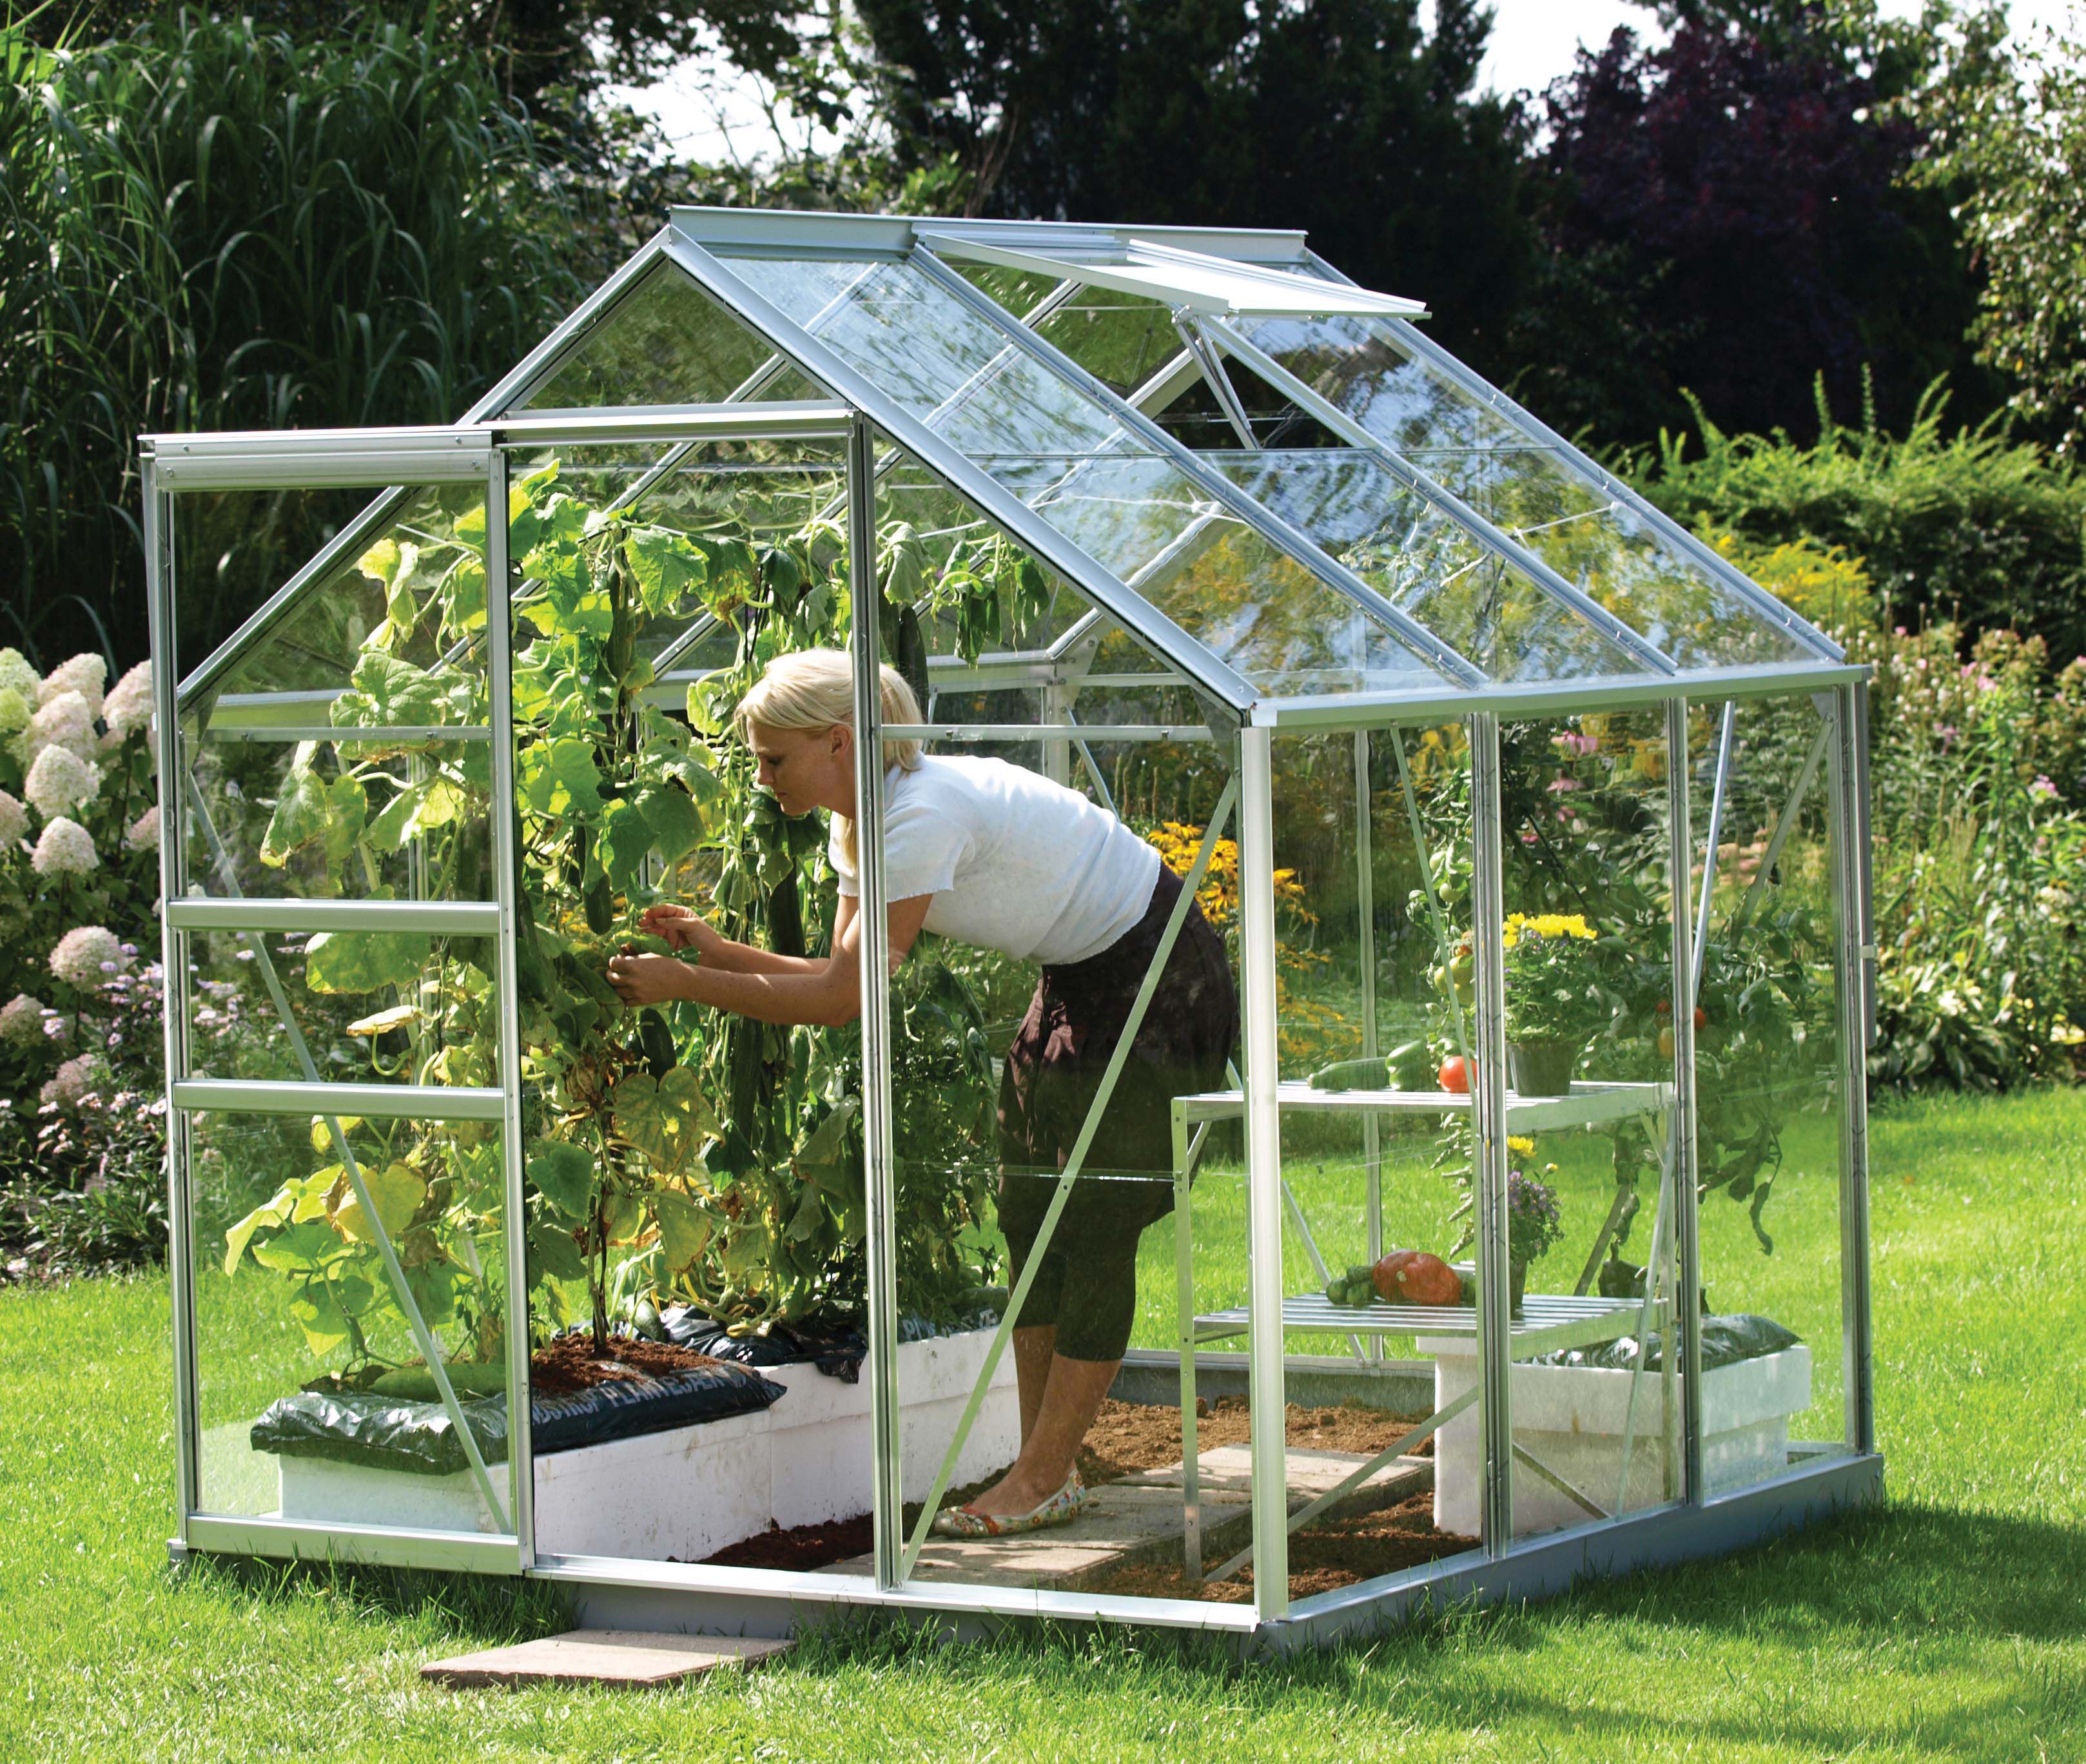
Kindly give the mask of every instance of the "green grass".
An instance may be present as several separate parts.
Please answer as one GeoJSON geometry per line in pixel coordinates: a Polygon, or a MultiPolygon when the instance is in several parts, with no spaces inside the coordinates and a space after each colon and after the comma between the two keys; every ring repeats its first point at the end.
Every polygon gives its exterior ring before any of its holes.
{"type": "Polygon", "coordinates": [[[2086,1246],[2072,1221],[2086,1175],[2086,1097],[2046,1093],[2009,1101],[1918,1103],[1875,1123],[1874,1201],[1880,1420],[1890,1464],[1888,1507],[1727,1560],[1603,1583],[1545,1606],[1450,1617],[1364,1647],[1242,1670],[1212,1651],[1158,1636],[1020,1633],[990,1647],[943,1648],[884,1631],[824,1639],[758,1677],[663,1693],[445,1694],[421,1688],[415,1671],[428,1657],[557,1626],[562,1613],[544,1589],[401,1575],[205,1567],[180,1580],[165,1568],[168,1462],[165,1286],[158,1279],[0,1293],[0,1758],[351,1757],[404,1761],[534,1756],[596,1758],[1221,1758],[2003,1760],[2086,1758],[2086,1246]]]}

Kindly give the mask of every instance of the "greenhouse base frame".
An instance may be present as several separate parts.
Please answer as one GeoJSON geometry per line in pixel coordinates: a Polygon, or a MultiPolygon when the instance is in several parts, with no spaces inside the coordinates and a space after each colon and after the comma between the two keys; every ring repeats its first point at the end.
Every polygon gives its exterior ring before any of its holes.
{"type": "MultiPolygon", "coordinates": [[[[232,1517],[201,1510],[197,1473],[196,1340],[187,1182],[188,1110],[214,1105],[187,1075],[185,939],[215,914],[214,923],[291,928],[296,909],[249,902],[170,912],[165,922],[178,1561],[198,1553],[336,1561],[538,1579],[571,1589],[585,1621],[649,1629],[771,1634],[869,1614],[983,1634],[1010,1620],[1151,1626],[1229,1637],[1243,1654],[1322,1644],[1462,1604],[1553,1596],[1589,1579],[1736,1549],[1882,1498],[1882,1457],[1875,1451],[1867,1213],[1864,1095],[1874,957],[1867,888],[1865,671],[1824,640],[1802,664],[1649,671],[1608,680],[1455,684],[1436,693],[1350,692],[1335,699],[1258,693],[1220,659],[1138,603],[1135,594],[862,377],[751,294],[705,248],[751,226],[755,249],[782,250],[799,223],[821,242],[874,223],[879,252],[904,249],[909,224],[891,217],[717,218],[701,244],[681,215],[460,423],[442,428],[148,437],[143,472],[160,779],[187,776],[182,752],[184,709],[304,586],[375,530],[365,516],[198,670],[181,678],[174,655],[173,497],[189,489],[482,484],[491,509],[506,507],[510,450],[566,443],[680,445],[718,439],[808,439],[837,443],[846,454],[848,552],[875,557],[879,443],[902,449],[1092,597],[1092,605],[1132,636],[1172,657],[1210,711],[1207,739],[1228,747],[1241,870],[1255,1600],[1249,1605],[908,1580],[909,1555],[900,1523],[888,1004],[880,839],[862,854],[875,1573],[871,1577],[646,1563],[543,1553],[534,1536],[526,1404],[513,1404],[507,1506],[513,1531],[492,1537],[232,1517]],[[1271,762],[1276,733],[1352,733],[1359,800],[1366,806],[1370,732],[1462,720],[1473,753],[1472,828],[1477,918],[1497,921],[1503,842],[1498,813],[1498,735],[1501,719],[1603,709],[1664,710],[1677,875],[1693,852],[1686,761],[1689,705],[1729,706],[1744,698],[1809,695],[1820,720],[1835,864],[1841,1110],[1840,1220],[1845,1438],[1760,1484],[1700,1499],[1699,1269],[1694,1229],[1692,1031],[1688,1012],[1675,1012],[1678,1332],[1685,1378],[1680,1434],[1687,1499],[1563,1531],[1517,1540],[1513,1526],[1507,1353],[1503,1003],[1499,952],[1480,939],[1475,963],[1479,1084],[1472,1101],[1486,1173],[1477,1190],[1478,1349],[1485,1392],[1484,1543],[1477,1549],[1292,1604],[1288,1587],[1271,762]],[[641,276],[661,262],[675,263],[816,383],[834,389],[817,402],[505,415],[641,276]]],[[[504,522],[487,523],[488,645],[500,897],[474,909],[492,918],[500,944],[500,1086],[510,1220],[523,1209],[510,817],[496,806],[513,795],[504,522]]],[[[1099,739],[1151,739],[1176,731],[1061,721],[1020,726],[1066,762],[1099,739]]],[[[973,737],[983,732],[951,723],[879,727],[879,705],[858,692],[859,755],[887,736],[973,737]]],[[[164,806],[163,897],[184,893],[184,817],[177,795],[164,806]]],[[[1673,915],[1675,997],[1692,998],[1691,937],[1699,928],[1677,904],[1673,915]]],[[[523,1387],[530,1361],[526,1307],[509,1307],[509,1388],[523,1387]]],[[[1265,254],[1300,236],[1195,233],[1198,244],[1265,254]]],[[[859,621],[854,641],[859,679],[879,661],[875,620],[859,621]]],[[[881,769],[865,761],[857,781],[874,827],[881,769]]],[[[1054,651],[981,660],[1052,674],[1054,651]]],[[[1271,525],[1265,534],[1306,559],[1318,554],[1292,530],[1271,525]]],[[[526,1285],[521,1236],[510,1225],[510,1280],[526,1285]]],[[[277,1084],[277,1107],[308,1104],[309,1087],[277,1084]]],[[[1215,325],[1195,360],[1231,348],[1215,325]]]]}

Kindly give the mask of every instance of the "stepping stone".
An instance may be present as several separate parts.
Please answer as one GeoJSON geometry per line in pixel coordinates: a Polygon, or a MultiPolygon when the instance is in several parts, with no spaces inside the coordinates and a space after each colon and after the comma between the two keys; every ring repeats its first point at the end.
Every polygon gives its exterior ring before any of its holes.
{"type": "Polygon", "coordinates": [[[747,1667],[788,1651],[795,1645],[790,1640],[596,1630],[579,1630],[510,1647],[466,1654],[423,1666],[422,1678],[454,1689],[533,1684],[661,1685],[696,1677],[722,1666],[747,1667]]]}
{"type": "MultiPolygon", "coordinates": [[[[1332,1490],[1367,1460],[1360,1454],[1292,1448],[1286,1455],[1285,1481],[1292,1501],[1301,1505],[1332,1490]]],[[[1248,1498],[1251,1485],[1251,1451],[1246,1445],[1218,1447],[1199,1455],[1199,1488],[1207,1507],[1212,1497],[1248,1498]]],[[[1352,1493],[1350,1499],[1371,1498],[1418,1486],[1432,1474],[1433,1459],[1406,1457],[1391,1459],[1352,1493]]],[[[1177,1464],[1123,1479],[1112,1487],[1181,1489],[1185,1464],[1177,1464]]]]}

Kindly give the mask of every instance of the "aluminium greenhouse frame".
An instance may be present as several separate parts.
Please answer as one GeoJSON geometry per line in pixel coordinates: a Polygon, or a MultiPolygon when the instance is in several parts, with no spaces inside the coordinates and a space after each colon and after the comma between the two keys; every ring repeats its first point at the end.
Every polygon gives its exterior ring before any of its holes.
{"type": "MultiPolygon", "coordinates": [[[[449,427],[145,438],[144,504],[161,782],[170,1185],[176,1368],[177,1549],[424,1566],[568,1583],[583,1594],[590,1621],[779,1633],[817,1607],[886,1608],[966,1624],[1011,1616],[1148,1622],[1237,1635],[1242,1645],[1291,1646],[1393,1619],[1423,1603],[1557,1591],[1586,1573],[1711,1553],[1803,1522],[1811,1511],[1877,1498],[1883,1463],[1875,1451],[1867,1264],[1866,1053],[1874,954],[1867,891],[1866,669],[1403,322],[1420,309],[1352,288],[1290,234],[683,210],[459,422],[449,427]],[[549,1555],[537,1548],[527,1403],[512,1400],[503,1492],[479,1464],[496,1537],[232,1517],[202,1510],[198,1479],[189,1115],[214,1106],[285,1114],[387,1111],[496,1122],[504,1129],[509,1281],[526,1288],[509,592],[504,522],[488,519],[487,727],[444,738],[491,745],[496,899],[482,902],[187,899],[191,868],[210,863],[212,833],[182,800],[195,705],[330,570],[368,542],[415,486],[482,484],[489,511],[507,507],[510,451],[554,445],[656,445],[669,450],[628,495],[633,501],[692,447],[717,441],[819,441],[845,448],[849,557],[874,560],[879,445],[901,450],[1075,588],[1092,610],[1049,647],[942,668],[936,692],[1020,684],[1043,689],[1044,721],[885,726],[866,684],[879,659],[876,620],[856,620],[857,746],[862,824],[880,827],[881,769],[870,761],[890,737],[1039,744],[1053,775],[1083,765],[1105,799],[1090,743],[1190,738],[1227,754],[1241,881],[1254,1603],[1249,1606],[981,1587],[911,1579],[900,1480],[889,1016],[881,837],[861,851],[875,1574],[867,1578],[549,1555]],[[1701,1497],[1692,1014],[1675,1011],[1675,1241],[1684,1456],[1682,1500],[1516,1541],[1509,1403],[1505,1024],[1501,952],[1477,939],[1472,1103],[1479,1150],[1477,1321],[1484,1392],[1484,1532],[1480,1552],[1299,1602],[1288,1594],[1282,1340],[1284,1191],[1275,1054],[1272,744],[1284,734],[1352,732],[1366,945],[1370,742],[1375,735],[1461,720],[1471,740],[1476,922],[1498,922],[1504,848],[1498,775],[1501,722],[1594,710],[1663,710],[1674,875],[1684,877],[1696,850],[1689,819],[1690,705],[1725,707],[1700,908],[1674,910],[1673,997],[1691,1000],[1698,975],[1739,701],[1807,694],[1819,713],[1799,797],[1822,765],[1836,855],[1845,1416],[1843,1453],[1742,1491],[1701,1497]],[[1269,692],[1141,594],[734,271],[733,254],[911,263],[1003,339],[1002,355],[1039,365],[1104,408],[1211,500],[1403,643],[1439,685],[1335,693],[1269,692]],[[1400,338],[1436,369],[1590,475],[1675,551],[1794,635],[1804,658],[1786,664],[1684,667],[1260,348],[1231,317],[1211,263],[1264,283],[1271,299],[1311,305],[1305,282],[1401,322],[1400,338]],[[187,938],[202,930],[445,929],[497,939],[500,1084],[478,1091],[190,1077],[187,938]],[[1528,683],[1494,678],[1173,438],[1145,414],[1199,377],[1235,427],[1249,426],[1220,364],[1229,359],[1308,414],[1640,663],[1641,671],[1528,683]],[[383,492],[224,645],[182,675],[172,526],[183,492],[364,485],[383,492]],[[538,412],[522,407],[651,270],[667,264],[775,352],[733,402],[538,412]],[[1093,286],[1177,294],[1181,350],[1138,394],[1120,398],[957,274],[969,262],[1061,273],[1072,262],[1093,286]],[[1071,714],[1083,638],[1118,628],[1194,688],[1208,725],[1088,724],[1071,714]],[[788,366],[823,394],[814,402],[748,402],[788,366]]],[[[215,709],[251,739],[290,740],[326,729],[326,708],[297,696],[215,709]]],[[[527,1309],[510,1305],[506,1341],[511,1391],[527,1387],[527,1309]]],[[[1374,1120],[1368,1123],[1373,1256],[1381,1250],[1374,1120]]],[[[1373,1009],[1364,1009],[1364,1053],[1375,1052],[1373,1009]]],[[[1774,841],[1778,850],[1799,804],[1792,799],[1774,841]]]]}

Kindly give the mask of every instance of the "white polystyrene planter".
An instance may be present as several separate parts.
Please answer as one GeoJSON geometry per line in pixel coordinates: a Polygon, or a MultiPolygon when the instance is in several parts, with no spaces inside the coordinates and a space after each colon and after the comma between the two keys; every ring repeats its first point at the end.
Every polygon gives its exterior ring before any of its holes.
{"type": "MultiPolygon", "coordinates": [[[[695,1562],[776,1524],[785,1528],[861,1515],[871,1506],[871,1429],[867,1382],[850,1384],[804,1364],[761,1370],[788,1392],[769,1409],[540,1456],[535,1462],[536,1544],[543,1553],[695,1562]]],[[[316,1521],[483,1532],[493,1528],[469,1472],[433,1477],[286,1455],[277,1459],[283,1517],[316,1521]]],[[[924,1500],[977,1378],[994,1332],[983,1330],[901,1344],[898,1354],[905,1498],[924,1500]]],[[[1003,1355],[954,1471],[951,1486],[974,1481],[1009,1464],[1019,1450],[1019,1412],[1012,1354],[1003,1355]]],[[[504,1467],[495,1467],[496,1485],[504,1486],[504,1467]]]]}
{"type": "MultiPolygon", "coordinates": [[[[1513,1442],[1606,1509],[1615,1502],[1623,1463],[1623,1434],[1633,1374],[1628,1370],[1516,1363],[1510,1371],[1510,1412],[1513,1442]]],[[[1810,1406],[1811,1362],[1809,1348],[1799,1343],[1780,1352],[1711,1369],[1703,1373],[1703,1491],[1705,1497],[1750,1486],[1788,1468],[1788,1418],[1810,1406]]],[[[1475,1406],[1442,1427],[1436,1435],[1435,1523],[1440,1530],[1465,1536],[1478,1535],[1483,1447],[1479,1410],[1475,1406]]],[[[1664,1502],[1665,1379],[1648,1368],[1639,1380],[1624,1511],[1641,1510],[1664,1502]]],[[[1594,1516],[1526,1464],[1517,1464],[1513,1485],[1514,1533],[1522,1536],[1588,1523],[1594,1516]]],[[[1437,1408],[1460,1397],[1478,1381],[1475,1344],[1467,1338],[1427,1337],[1416,1345],[1435,1360],[1437,1408]]],[[[1680,1402],[1680,1380],[1675,1380],[1674,1401],[1680,1402]]]]}

